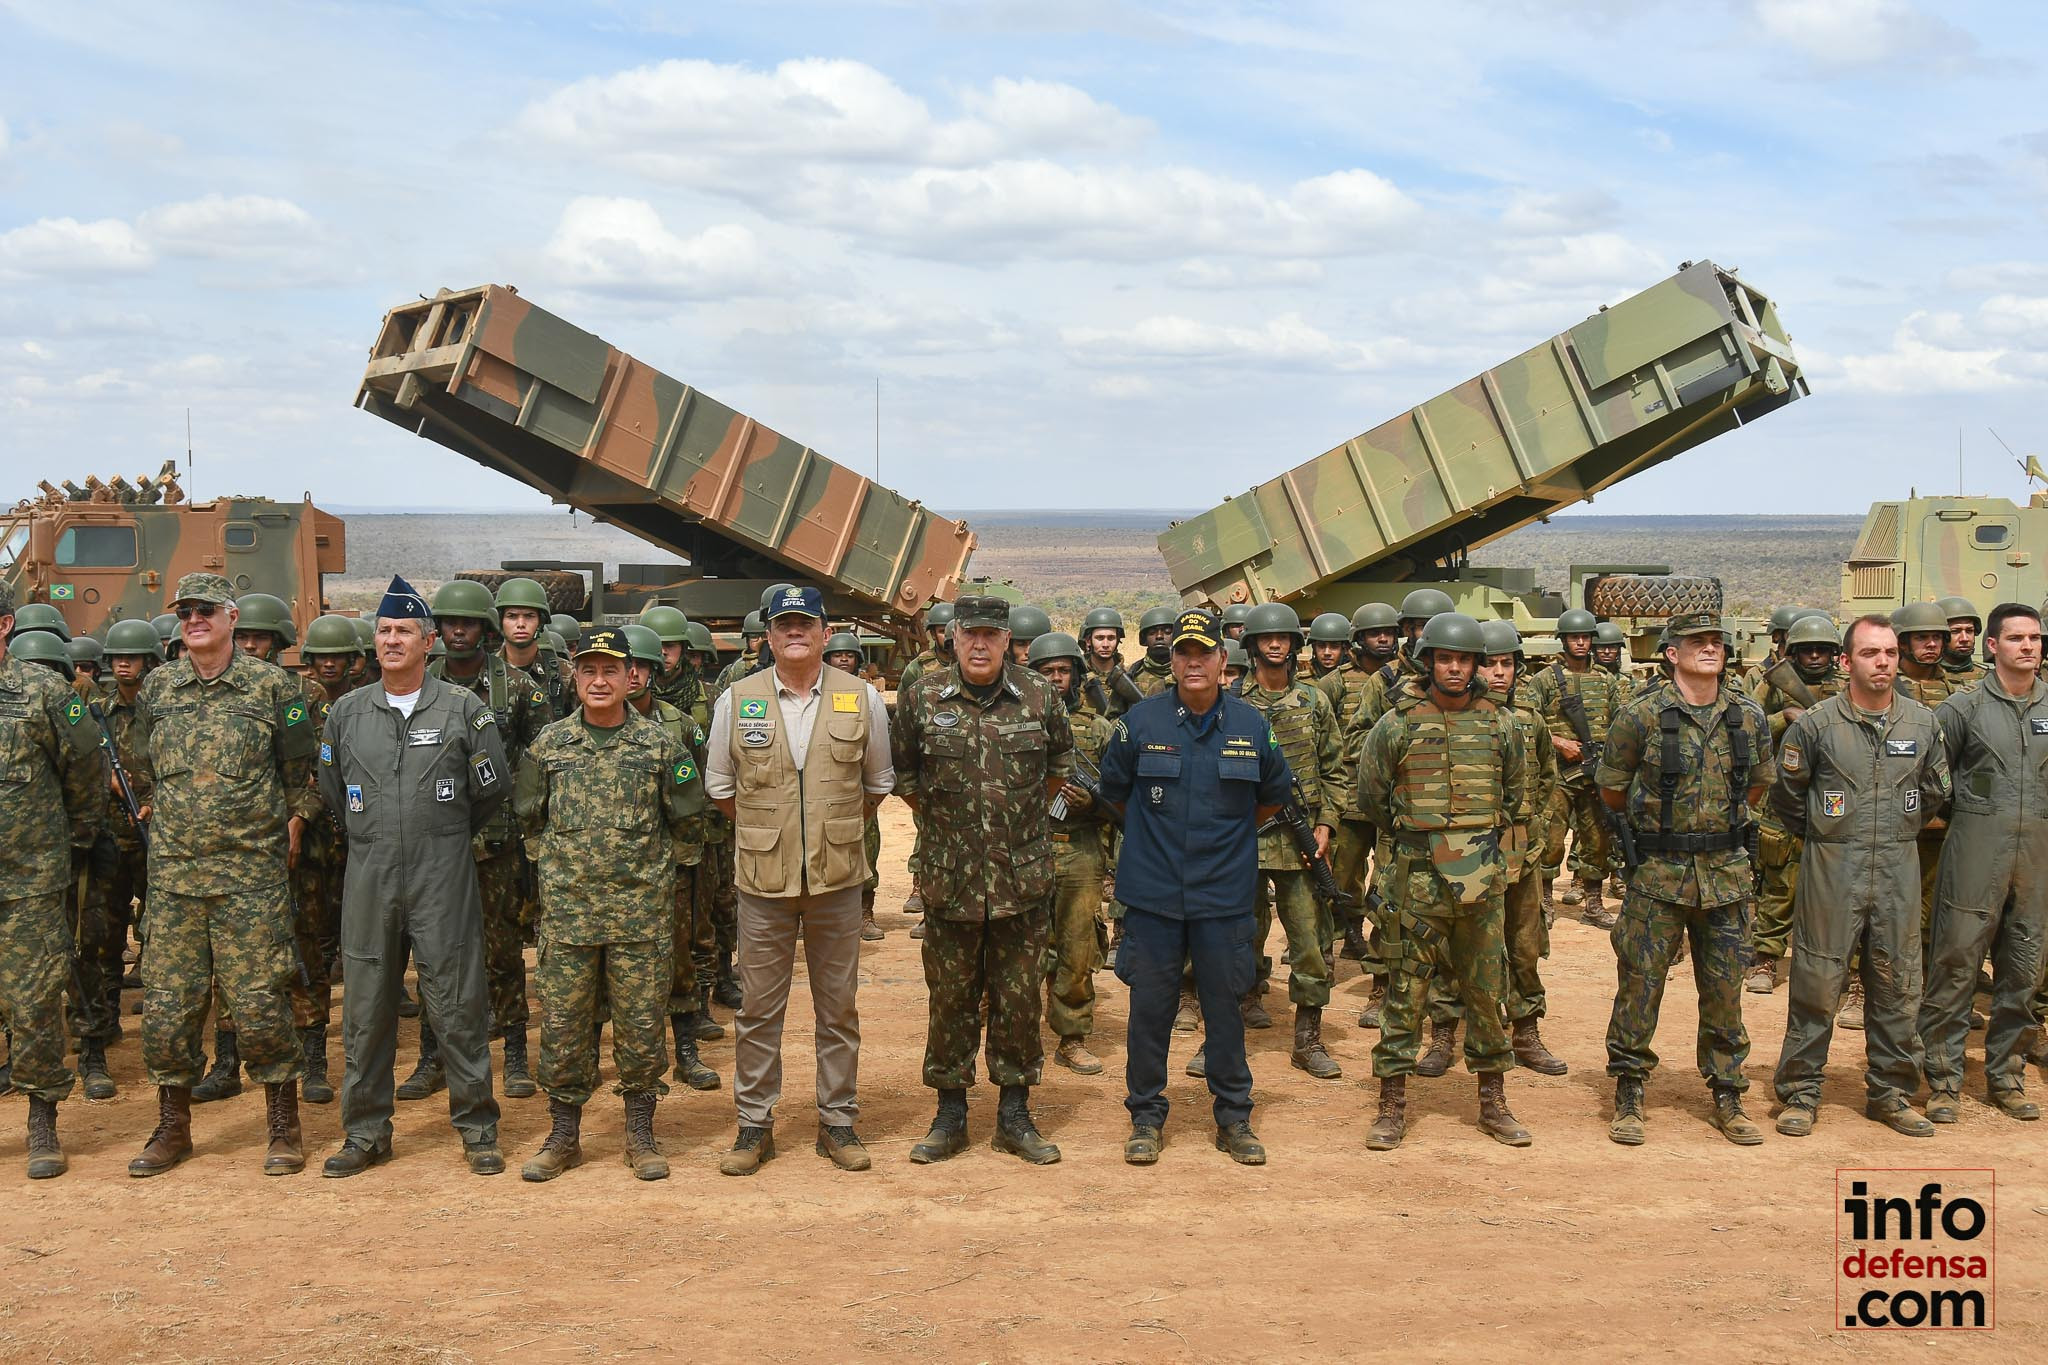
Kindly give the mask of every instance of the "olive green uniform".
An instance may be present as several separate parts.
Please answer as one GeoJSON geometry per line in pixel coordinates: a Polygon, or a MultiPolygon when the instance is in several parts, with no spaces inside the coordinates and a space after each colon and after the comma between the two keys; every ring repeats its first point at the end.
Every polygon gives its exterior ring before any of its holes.
{"type": "Polygon", "coordinates": [[[1782,1103],[1816,1110],[1837,1008],[1857,958],[1864,987],[1867,1098],[1888,1110],[1909,1102],[1920,1086],[1923,1051],[1917,1029],[1923,978],[1918,899],[1917,839],[1920,829],[1949,799],[1950,773],[1934,714],[1915,700],[1899,695],[1881,716],[1862,712],[1842,693],[1807,711],[1787,728],[1777,750],[1778,777],[1767,802],[1786,832],[1803,841],[1795,905],[1787,1027],[1773,1085],[1782,1103]]]}
{"type": "Polygon", "coordinates": [[[1430,978],[1442,971],[1456,980],[1469,1023],[1463,1049],[1468,1068],[1477,1073],[1503,1073],[1515,1064],[1502,1024],[1502,1004],[1507,990],[1503,920],[1506,865],[1501,846],[1516,798],[1526,781],[1523,744],[1510,714],[1483,697],[1459,711],[1444,711],[1417,685],[1395,692],[1392,706],[1367,733],[1358,762],[1359,806],[1392,845],[1379,885],[1389,909],[1381,927],[1390,978],[1380,1037],[1373,1050],[1373,1074],[1383,1079],[1414,1074],[1430,978]]]}
{"type": "Polygon", "coordinates": [[[1596,785],[1583,764],[1606,743],[1613,716],[1630,694],[1628,682],[1590,663],[1584,672],[1573,672],[1559,660],[1534,672],[1526,683],[1528,704],[1542,714],[1554,739],[1579,740],[1569,712],[1580,710],[1586,723],[1591,748],[1578,763],[1559,760],[1559,781],[1542,849],[1542,878],[1552,882],[1563,870],[1566,829],[1571,833],[1571,869],[1582,886],[1597,886],[1610,874],[1612,855],[1609,834],[1596,785]]]}
{"type": "MultiPolygon", "coordinates": [[[[1276,910],[1285,934],[1290,971],[1289,996],[1291,1003],[1321,1008],[1329,1003],[1333,973],[1327,950],[1338,934],[1329,907],[1316,899],[1298,850],[1284,828],[1259,835],[1259,866],[1263,885],[1257,909],[1257,944],[1261,953],[1260,980],[1270,974],[1270,960],[1263,953],[1276,910]]],[[[1237,695],[1265,718],[1297,784],[1305,820],[1312,826],[1337,826],[1338,780],[1342,757],[1336,714],[1323,690],[1298,678],[1276,693],[1258,685],[1254,673],[1247,675],[1237,695]]]]}
{"type": "MultiPolygon", "coordinates": [[[[1921,899],[1921,929],[1924,947],[1931,928],[1940,855],[1947,829],[1946,812],[1935,812],[1923,823],[1918,839],[1921,899]]],[[[1904,658],[1895,688],[1933,711],[1950,696],[1976,686],[1976,679],[1963,680],[1937,664],[1930,677],[1920,678],[1908,673],[1904,658]]]]}
{"type": "MultiPolygon", "coordinates": [[[[1772,801],[1764,800],[1755,814],[1759,835],[1758,862],[1760,873],[1750,944],[1754,958],[1784,958],[1791,928],[1802,854],[1799,836],[1789,829],[1772,801]]],[[[1773,744],[1778,743],[1800,711],[1836,695],[1844,682],[1831,664],[1818,678],[1796,675],[1805,695],[1797,695],[1785,675],[1796,670],[1789,661],[1777,670],[1776,680],[1764,681],[1755,695],[1768,721],[1773,744]]]]}
{"type": "MultiPolygon", "coordinates": [[[[1054,1035],[1062,1039],[1087,1037],[1093,1034],[1095,994],[1093,975],[1104,963],[1107,951],[1105,926],[1100,917],[1103,890],[1109,869],[1103,832],[1104,818],[1099,806],[1093,804],[1080,811],[1069,806],[1064,816],[1050,818],[1049,826],[1055,861],[1055,888],[1050,936],[1046,954],[1047,1022],[1054,1035]]],[[[1083,712],[1068,713],[1076,752],[1098,766],[1114,727],[1111,721],[1083,712]]]]}

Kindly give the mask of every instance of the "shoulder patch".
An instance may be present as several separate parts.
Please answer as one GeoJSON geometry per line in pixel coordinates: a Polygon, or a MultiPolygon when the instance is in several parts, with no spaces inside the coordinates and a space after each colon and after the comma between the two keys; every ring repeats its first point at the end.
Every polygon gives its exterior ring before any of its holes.
{"type": "Polygon", "coordinates": [[[1802,770],[1804,761],[1801,747],[1795,743],[1787,743],[1781,746],[1779,753],[1779,766],[1783,772],[1796,773],[1802,770]]]}
{"type": "Polygon", "coordinates": [[[322,764],[331,766],[333,762],[333,751],[331,743],[323,742],[320,747],[319,757],[322,764]]]}
{"type": "Polygon", "coordinates": [[[480,710],[471,723],[472,728],[479,731],[496,723],[495,713],[488,708],[480,710]]]}
{"type": "Polygon", "coordinates": [[[74,695],[67,703],[64,712],[68,724],[76,726],[84,715],[86,709],[82,701],[74,695]]]}
{"type": "Polygon", "coordinates": [[[673,770],[674,780],[677,785],[685,784],[697,776],[697,770],[693,762],[688,758],[683,758],[676,763],[673,770]]]}
{"type": "Polygon", "coordinates": [[[536,707],[540,707],[546,705],[546,695],[536,687],[531,693],[529,704],[536,707]]]}
{"type": "Polygon", "coordinates": [[[294,702],[285,710],[285,723],[288,727],[302,723],[308,714],[306,706],[300,702],[294,702]]]}

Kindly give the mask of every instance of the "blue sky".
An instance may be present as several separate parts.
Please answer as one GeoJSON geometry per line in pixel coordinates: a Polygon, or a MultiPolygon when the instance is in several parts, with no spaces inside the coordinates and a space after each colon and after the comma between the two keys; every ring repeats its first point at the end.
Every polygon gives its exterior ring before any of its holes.
{"type": "Polygon", "coordinates": [[[883,481],[939,507],[1203,507],[1296,464],[1701,257],[1735,266],[1778,301],[1814,387],[1813,397],[1601,496],[1596,512],[1860,512],[1871,499],[1954,485],[1959,429],[1971,490],[2019,495],[2020,477],[1989,434],[2048,453],[2048,108],[2039,97],[2048,9],[1898,0],[1480,0],[1432,5],[1039,3],[217,5],[0,4],[0,501],[29,492],[36,477],[142,471],[181,451],[191,408],[200,495],[246,491],[350,505],[543,507],[535,494],[349,407],[382,311],[434,288],[498,281],[826,454],[865,470],[873,463],[875,379],[883,384],[883,481]]]}

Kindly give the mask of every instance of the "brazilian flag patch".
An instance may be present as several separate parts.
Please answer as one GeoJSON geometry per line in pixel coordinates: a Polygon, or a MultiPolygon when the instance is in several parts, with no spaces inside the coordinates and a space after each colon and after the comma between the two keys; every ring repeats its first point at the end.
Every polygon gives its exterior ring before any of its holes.
{"type": "Polygon", "coordinates": [[[746,718],[761,718],[767,715],[767,704],[765,699],[759,698],[745,698],[740,701],[739,715],[746,718]]]}
{"type": "Polygon", "coordinates": [[[697,776],[697,769],[691,760],[686,758],[677,762],[674,768],[674,780],[677,785],[685,784],[697,776]]]}
{"type": "Polygon", "coordinates": [[[75,696],[65,706],[65,715],[68,723],[75,726],[85,714],[85,707],[83,702],[75,696]]]}
{"type": "Polygon", "coordinates": [[[287,726],[296,725],[303,722],[307,715],[307,709],[303,703],[293,702],[287,709],[285,713],[285,722],[287,726]]]}

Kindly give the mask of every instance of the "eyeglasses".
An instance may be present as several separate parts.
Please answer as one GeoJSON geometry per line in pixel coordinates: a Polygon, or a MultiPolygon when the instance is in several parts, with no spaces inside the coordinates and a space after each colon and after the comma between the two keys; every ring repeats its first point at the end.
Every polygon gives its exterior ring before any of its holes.
{"type": "Polygon", "coordinates": [[[195,616],[210,619],[216,614],[219,604],[207,602],[195,602],[193,603],[180,603],[174,609],[176,617],[181,621],[188,620],[195,616]]]}

